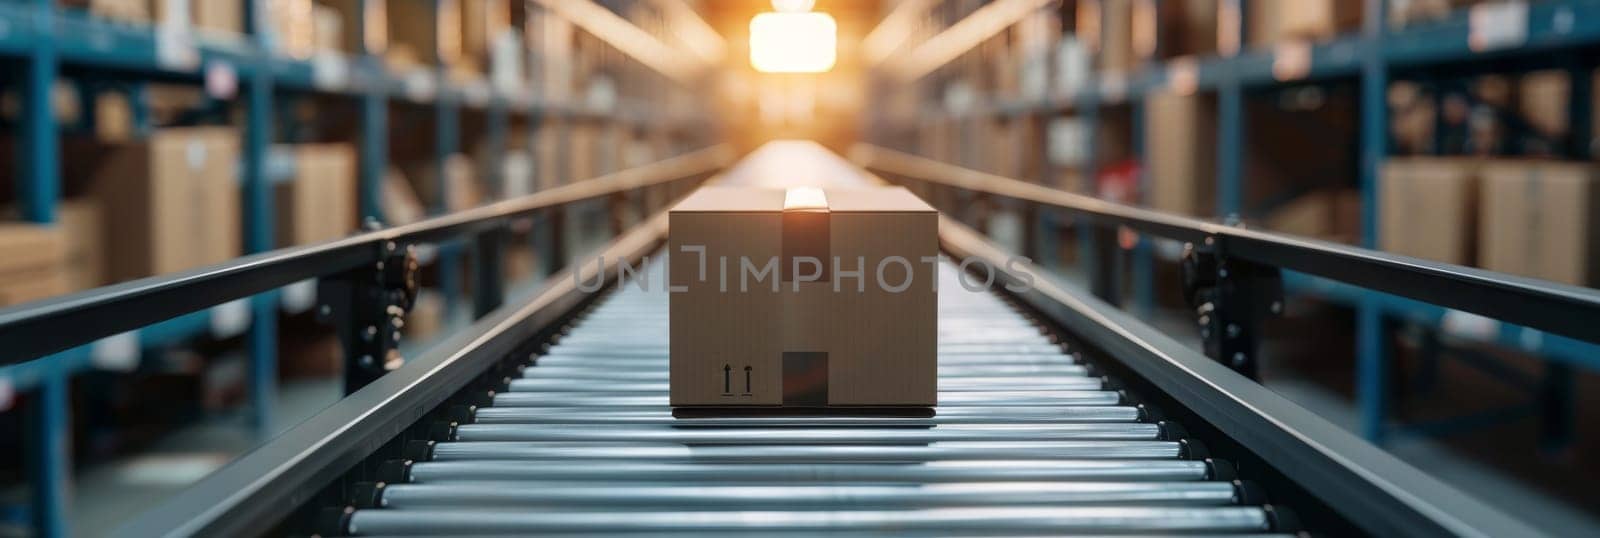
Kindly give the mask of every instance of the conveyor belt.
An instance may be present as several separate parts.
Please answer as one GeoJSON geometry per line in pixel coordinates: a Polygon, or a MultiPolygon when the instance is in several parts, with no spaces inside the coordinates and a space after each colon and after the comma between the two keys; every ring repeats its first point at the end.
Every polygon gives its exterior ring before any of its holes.
{"type": "Polygon", "coordinates": [[[1228,464],[1189,459],[1179,428],[1156,423],[996,294],[963,290],[950,263],[941,268],[939,349],[940,403],[934,416],[789,416],[762,414],[674,419],[667,400],[667,295],[627,285],[601,300],[491,401],[437,442],[414,441],[409,462],[388,469],[393,483],[374,485],[344,522],[344,531],[359,535],[409,535],[651,533],[809,534],[818,532],[992,535],[1072,533],[1247,534],[1294,530],[1282,511],[1263,506],[1253,486],[1230,480],[1228,464]]]}

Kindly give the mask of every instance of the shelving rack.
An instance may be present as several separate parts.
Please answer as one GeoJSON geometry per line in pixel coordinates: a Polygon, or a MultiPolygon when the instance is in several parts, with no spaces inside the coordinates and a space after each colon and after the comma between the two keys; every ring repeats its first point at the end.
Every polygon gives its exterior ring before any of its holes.
{"type": "MultiPolygon", "coordinates": [[[[170,26],[111,21],[56,6],[52,0],[0,1],[0,57],[15,66],[22,99],[18,136],[17,198],[23,220],[47,224],[55,221],[62,180],[58,137],[61,127],[53,113],[52,90],[65,68],[89,70],[132,82],[137,93],[145,80],[201,85],[211,76],[234,78],[245,115],[241,131],[242,226],[245,254],[275,249],[273,197],[268,169],[269,147],[282,138],[273,127],[282,100],[295,93],[346,97],[359,107],[357,135],[359,215],[382,223],[381,188],[388,165],[391,102],[432,108],[436,125],[434,156],[439,163],[461,150],[460,113],[464,110],[484,113],[484,140],[495,156],[505,148],[513,118],[525,121],[531,146],[545,129],[563,146],[575,122],[650,134],[666,138],[669,156],[707,145],[717,135],[699,96],[704,96],[701,72],[712,65],[704,44],[693,52],[668,37],[668,25],[694,13],[677,1],[612,1],[604,5],[553,0],[528,0],[526,9],[554,16],[628,58],[632,82],[618,88],[640,90],[607,107],[544,95],[538,73],[526,74],[516,87],[497,87],[482,78],[464,83],[450,76],[450,65],[439,63],[409,72],[393,71],[363,33],[372,17],[382,17],[384,0],[361,0],[357,19],[344,25],[362,49],[349,53],[320,51],[309,58],[290,57],[277,50],[274,31],[265,21],[265,0],[244,0],[244,34],[224,37],[170,26]]],[[[147,349],[176,344],[214,333],[211,312],[201,311],[32,362],[0,368],[0,378],[18,393],[33,395],[28,435],[33,461],[32,519],[37,536],[68,536],[66,486],[69,482],[69,377],[91,367],[101,345],[147,349]]],[[[259,437],[273,433],[272,399],[276,391],[278,289],[226,307],[248,310],[249,410],[259,437]]],[[[445,244],[439,255],[442,293],[452,306],[462,292],[458,276],[462,244],[445,244]]],[[[563,184],[575,180],[568,148],[560,146],[555,178],[535,178],[535,185],[563,184]]],[[[551,252],[553,222],[539,222],[533,241],[542,254],[551,252]]],[[[147,124],[148,111],[132,98],[134,124],[147,124]]],[[[497,165],[486,165],[484,179],[497,186],[497,165]]],[[[439,173],[439,199],[449,185],[439,173]]],[[[416,0],[438,6],[451,0],[416,0]]],[[[524,44],[523,54],[538,54],[524,44]]]]}
{"type": "MultiPolygon", "coordinates": [[[[1191,92],[1213,92],[1216,99],[1216,213],[1233,220],[1243,212],[1245,125],[1244,101],[1247,91],[1354,80],[1359,96],[1358,185],[1362,207],[1359,246],[1377,246],[1379,166],[1391,152],[1386,91],[1397,75],[1459,66],[1468,62],[1514,60],[1547,66],[1551,54],[1566,54],[1571,77],[1569,137],[1579,141],[1591,140],[1590,110],[1594,56],[1580,51],[1600,43],[1600,1],[1570,0],[1492,2],[1456,10],[1441,18],[1399,27],[1389,25],[1387,0],[1364,0],[1360,31],[1320,41],[1297,41],[1202,56],[1143,61],[1134,72],[1113,73],[1094,68],[1072,94],[1058,87],[1054,43],[1046,50],[1044,97],[1036,99],[982,98],[959,114],[939,107],[941,75],[962,76],[957,59],[976,52],[985,41],[999,39],[1027,17],[1043,9],[1060,22],[1072,13],[1106,13],[1104,9],[1074,10],[1082,5],[1131,0],[998,0],[994,2],[955,2],[938,9],[930,2],[903,2],[874,33],[930,36],[884,57],[874,70],[875,86],[894,90],[874,97],[888,99],[892,106],[875,106],[868,128],[869,138],[878,145],[923,155],[917,131],[928,118],[954,123],[1033,119],[1042,124],[1050,118],[1074,114],[1093,127],[1101,115],[1122,108],[1132,118],[1130,151],[1144,172],[1144,96],[1181,85],[1191,92]],[[1294,76],[1275,75],[1275,67],[1293,67],[1294,76]]],[[[1351,306],[1357,314],[1357,393],[1361,435],[1376,444],[1405,431],[1390,423],[1390,343],[1396,320],[1438,329],[1468,316],[1460,312],[1300,274],[1288,274],[1285,281],[1290,290],[1351,306]]],[[[1473,318],[1472,324],[1488,328],[1461,335],[1546,358],[1539,403],[1525,410],[1546,418],[1545,442],[1557,447],[1571,436],[1572,368],[1600,369],[1600,347],[1513,325],[1473,318]]],[[[1141,238],[1129,259],[1133,310],[1148,319],[1155,311],[1154,252],[1150,238],[1141,238]]],[[[1090,274],[1100,267],[1095,242],[1112,240],[1087,233],[1088,226],[1078,226],[1079,267],[1058,269],[1090,274]]],[[[1219,29],[1232,29],[1234,42],[1244,44],[1246,0],[1218,0],[1220,17],[1239,17],[1219,24],[1219,29]]],[[[1047,212],[1032,218],[1033,252],[1053,243],[1060,223],[1047,212]]],[[[1038,147],[1037,176],[1024,179],[1049,184],[1057,174],[1043,150],[1047,141],[1042,127],[1025,146],[1038,147]]],[[[1095,136],[1085,136],[1085,163],[1078,172],[1085,189],[1092,189],[1097,169],[1095,136]]],[[[1589,159],[1587,144],[1571,144],[1565,157],[1589,159]]],[[[967,129],[956,128],[956,148],[976,144],[967,129]]],[[[1140,191],[1147,194],[1152,181],[1141,172],[1140,191]]],[[[1457,425],[1480,422],[1487,417],[1464,417],[1457,425]]],[[[1115,297],[1115,285],[1095,290],[1115,297]]]]}

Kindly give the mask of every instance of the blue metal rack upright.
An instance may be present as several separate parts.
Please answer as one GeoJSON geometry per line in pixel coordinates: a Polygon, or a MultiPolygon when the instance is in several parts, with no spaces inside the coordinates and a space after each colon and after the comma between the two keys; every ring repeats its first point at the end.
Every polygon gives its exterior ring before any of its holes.
{"type": "MultiPolygon", "coordinates": [[[[415,93],[406,80],[387,68],[382,58],[384,37],[368,35],[369,18],[385,0],[362,0],[349,27],[355,31],[357,49],[347,54],[322,54],[310,60],[278,55],[276,38],[264,18],[266,0],[244,0],[246,34],[236,39],[218,39],[183,30],[176,40],[155,25],[115,22],[56,7],[51,0],[0,1],[0,53],[16,66],[24,104],[18,128],[17,197],[23,220],[46,224],[54,222],[61,186],[57,123],[52,106],[52,91],[63,65],[114,72],[113,77],[135,81],[127,86],[136,130],[147,135],[148,111],[141,105],[145,79],[199,84],[210,70],[223,70],[236,75],[245,111],[241,157],[242,234],[247,254],[275,249],[272,184],[267,169],[279,92],[308,92],[348,96],[358,108],[358,204],[363,221],[384,223],[382,188],[389,160],[389,103],[404,98],[433,108],[438,126],[434,155],[441,163],[459,149],[459,112],[465,107],[486,112],[489,148],[503,148],[512,116],[526,117],[531,145],[541,129],[556,129],[555,136],[564,138],[561,118],[578,110],[569,103],[548,102],[532,90],[543,81],[530,72],[516,92],[482,84],[469,87],[451,82],[444,64],[431,66],[427,95],[415,93]],[[189,61],[172,63],[174,51],[189,61]]],[[[0,368],[0,379],[28,398],[26,454],[31,486],[30,520],[37,537],[70,536],[68,500],[71,479],[69,381],[73,373],[91,368],[96,346],[84,346],[41,360],[0,368]]],[[[692,54],[660,54],[674,47],[607,10],[579,12],[541,0],[529,4],[597,35],[599,44],[622,51],[625,57],[680,85],[708,65],[692,54]],[[629,41],[617,42],[618,29],[629,41]]],[[[249,420],[261,438],[277,430],[271,413],[277,389],[278,292],[267,292],[248,300],[249,420]]],[[[686,142],[673,147],[698,145],[712,134],[703,108],[679,109],[629,102],[610,110],[581,110],[591,118],[644,129],[658,129],[686,142]]],[[[208,333],[211,320],[207,312],[195,312],[126,335],[135,347],[147,349],[181,343],[208,333]]],[[[460,293],[459,245],[448,245],[440,260],[443,287],[452,304],[460,293]]],[[[684,89],[657,86],[642,89],[637,101],[684,89]]],[[[448,195],[446,175],[440,172],[439,194],[448,195]]],[[[485,177],[495,178],[499,167],[491,166],[485,177]]]]}
{"type": "MultiPolygon", "coordinates": [[[[1239,49],[1210,55],[1146,62],[1134,72],[1122,74],[1093,70],[1075,93],[1052,86],[1042,103],[1031,100],[1014,103],[1000,96],[963,112],[946,112],[936,103],[923,113],[958,124],[1004,115],[1026,114],[1046,119],[1073,113],[1092,130],[1107,107],[1128,106],[1133,117],[1133,156],[1143,162],[1143,96],[1181,84],[1186,92],[1213,92],[1217,101],[1217,214],[1227,218],[1243,211],[1245,167],[1242,157],[1249,135],[1245,130],[1244,98],[1248,91],[1341,80],[1356,80],[1359,104],[1357,179],[1362,205],[1359,245],[1370,248],[1378,246],[1379,168],[1390,152],[1387,92],[1393,74],[1481,60],[1531,59],[1555,53],[1568,56],[1572,82],[1568,157],[1587,157],[1593,87],[1588,73],[1596,67],[1593,58],[1586,61],[1577,52],[1600,44],[1600,0],[1507,1],[1456,10],[1441,18],[1398,27],[1388,23],[1389,1],[1362,0],[1362,27],[1356,32],[1314,42],[1295,42],[1296,47],[1244,47],[1246,0],[1221,0],[1223,16],[1239,16],[1221,29],[1236,30],[1239,49]],[[1291,77],[1274,71],[1281,61],[1306,63],[1291,77]]],[[[1454,313],[1441,308],[1293,273],[1285,280],[1289,290],[1348,305],[1355,311],[1357,395],[1361,435],[1380,444],[1394,433],[1390,423],[1390,343],[1396,323],[1404,322],[1438,329],[1454,313]]],[[[977,54],[980,43],[998,36],[1038,10],[1054,13],[1099,14],[1103,27],[1107,9],[1071,9],[1119,0],[1081,0],[1041,5],[1022,0],[998,0],[977,11],[958,13],[910,3],[932,27],[945,29],[876,66],[879,76],[923,87],[922,94],[934,99],[943,96],[943,82],[961,78],[961,54],[977,54]],[[1002,3],[1017,10],[988,9],[1002,3]],[[975,37],[974,27],[983,27],[988,32],[975,37]],[[904,65],[916,66],[906,77],[904,65]]],[[[1600,347],[1499,323],[1483,340],[1543,357],[1551,367],[1544,382],[1570,402],[1570,379],[1561,382],[1563,368],[1600,369],[1600,347]]],[[[1150,241],[1144,238],[1132,251],[1132,308],[1143,316],[1154,313],[1154,258],[1150,241]]],[[[1079,170],[1089,184],[1097,167],[1097,133],[1084,138],[1086,161],[1079,170]]],[[[1087,275],[1094,262],[1094,239],[1077,226],[1082,273],[1087,275]]],[[[886,118],[872,118],[874,133],[889,136],[905,133],[886,118]]],[[[1055,80],[1057,63],[1046,62],[1046,78],[1055,80]]],[[[1143,193],[1151,187],[1147,171],[1139,178],[1143,193]]],[[[983,140],[962,136],[956,145],[973,145],[983,140]]],[[[1570,422],[1570,414],[1548,410],[1543,412],[1570,422]]],[[[906,146],[889,139],[877,142],[888,147],[906,146]]],[[[1049,183],[1048,177],[1027,179],[1049,183]]]]}

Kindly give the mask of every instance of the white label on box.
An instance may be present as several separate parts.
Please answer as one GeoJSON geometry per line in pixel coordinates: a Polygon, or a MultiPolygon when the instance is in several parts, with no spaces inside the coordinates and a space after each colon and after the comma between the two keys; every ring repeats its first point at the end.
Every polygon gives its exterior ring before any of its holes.
{"type": "Polygon", "coordinates": [[[221,339],[237,336],[244,333],[251,323],[250,298],[243,298],[220,304],[211,308],[209,317],[211,334],[214,338],[221,339]]]}
{"type": "Polygon", "coordinates": [[[283,311],[290,314],[297,314],[305,312],[314,307],[317,299],[317,279],[307,279],[284,286],[280,294],[280,305],[283,311]]]}
{"type": "Polygon", "coordinates": [[[1469,46],[1472,50],[1481,52],[1520,46],[1526,42],[1528,30],[1528,6],[1520,1],[1507,1],[1472,5],[1469,17],[1469,46]]]}
{"type": "Polygon", "coordinates": [[[1086,140],[1084,124],[1079,118],[1061,117],[1050,120],[1048,127],[1048,155],[1052,163],[1060,166],[1073,167],[1081,165],[1086,154],[1086,140]]]}
{"type": "Polygon", "coordinates": [[[312,77],[312,83],[315,88],[323,90],[339,90],[349,86],[349,70],[348,63],[342,55],[330,52],[319,52],[311,57],[312,77]]]}
{"type": "Polygon", "coordinates": [[[1499,328],[1499,322],[1487,317],[1462,311],[1450,309],[1444,313],[1441,324],[1443,331],[1448,334],[1480,340],[1492,340],[1497,336],[1499,328]]]}
{"type": "Polygon", "coordinates": [[[185,161],[188,167],[193,171],[197,171],[204,167],[207,156],[207,151],[204,143],[198,140],[191,140],[185,145],[184,150],[185,161]]]}
{"type": "Polygon", "coordinates": [[[137,368],[140,360],[140,337],[138,331],[129,331],[97,340],[90,345],[90,361],[93,366],[99,369],[123,372],[131,371],[137,368]]]}
{"type": "Polygon", "coordinates": [[[155,33],[155,48],[157,65],[162,68],[172,70],[190,71],[199,67],[199,55],[192,32],[186,25],[164,23],[157,25],[155,33]]]}
{"type": "Polygon", "coordinates": [[[418,69],[410,72],[405,76],[403,85],[406,96],[413,101],[424,102],[432,100],[436,91],[436,83],[433,72],[423,69],[418,69]]]}
{"type": "Polygon", "coordinates": [[[1284,42],[1276,46],[1274,51],[1272,71],[1275,79],[1282,81],[1289,81],[1303,79],[1310,74],[1312,67],[1312,47],[1309,42],[1301,40],[1284,42]]]}

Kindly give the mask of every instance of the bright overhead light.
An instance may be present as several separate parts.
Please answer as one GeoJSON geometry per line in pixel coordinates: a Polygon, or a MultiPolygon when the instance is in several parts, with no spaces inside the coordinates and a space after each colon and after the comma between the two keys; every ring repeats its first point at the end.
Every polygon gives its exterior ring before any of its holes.
{"type": "Polygon", "coordinates": [[[768,73],[819,73],[831,70],[836,61],[837,29],[834,19],[827,14],[810,12],[770,12],[756,15],[750,22],[750,64],[758,71],[768,73]]]}
{"type": "Polygon", "coordinates": [[[775,11],[782,12],[808,12],[815,6],[815,0],[772,0],[771,3],[775,11]]]}

